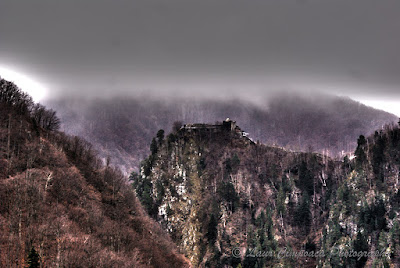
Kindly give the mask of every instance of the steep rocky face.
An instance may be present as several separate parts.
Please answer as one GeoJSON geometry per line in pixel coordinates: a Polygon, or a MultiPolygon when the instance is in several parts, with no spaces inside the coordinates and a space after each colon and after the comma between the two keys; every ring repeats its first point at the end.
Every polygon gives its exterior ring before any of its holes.
{"type": "Polygon", "coordinates": [[[139,198],[151,216],[160,222],[195,266],[204,267],[266,267],[316,267],[389,267],[398,265],[400,238],[399,209],[400,131],[397,126],[391,125],[367,138],[360,136],[353,160],[347,157],[337,162],[325,156],[312,153],[295,153],[254,143],[239,131],[220,131],[206,125],[196,124],[184,127],[164,137],[162,130],[153,141],[151,148],[152,154],[143,162],[140,174],[133,173],[131,177],[139,198]],[[324,252],[317,257],[279,257],[285,252],[299,253],[302,249],[307,252],[324,252]],[[267,253],[263,257],[255,256],[255,252],[267,253]]]}
{"type": "MultiPolygon", "coordinates": [[[[162,224],[193,264],[198,266],[217,267],[228,266],[235,267],[240,263],[248,265],[256,263],[260,267],[281,264],[296,264],[295,260],[272,258],[264,259],[250,258],[237,258],[231,254],[234,248],[239,248],[242,255],[253,248],[276,252],[285,247],[299,250],[306,245],[308,239],[312,241],[319,240],[318,231],[322,228],[328,217],[328,208],[333,189],[339,184],[340,164],[320,155],[304,153],[293,153],[277,148],[257,144],[244,136],[240,129],[228,130],[216,130],[206,125],[189,125],[164,137],[160,135],[151,143],[152,154],[143,162],[140,174],[132,174],[133,184],[142,202],[150,214],[162,224]]],[[[298,260],[297,264],[315,264],[315,260],[298,260]]]]}

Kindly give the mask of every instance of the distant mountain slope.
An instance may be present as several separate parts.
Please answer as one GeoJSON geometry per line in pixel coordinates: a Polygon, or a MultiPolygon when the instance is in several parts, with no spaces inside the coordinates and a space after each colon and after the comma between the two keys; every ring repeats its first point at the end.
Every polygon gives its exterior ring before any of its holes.
{"type": "Polygon", "coordinates": [[[349,152],[354,150],[357,137],[361,134],[367,135],[380,128],[385,124],[398,120],[394,115],[368,107],[348,98],[325,95],[303,96],[292,94],[281,94],[266,101],[264,105],[256,105],[242,100],[222,101],[175,99],[163,100],[147,97],[91,101],[75,100],[52,101],[47,104],[55,108],[60,114],[63,124],[63,129],[68,133],[84,137],[93,143],[102,157],[112,156],[115,162],[126,170],[137,169],[139,163],[148,153],[151,139],[160,128],[170,132],[173,121],[192,122],[207,122],[211,123],[228,117],[236,121],[255,140],[268,144],[275,144],[289,149],[305,151],[312,150],[320,152],[328,151],[331,156],[339,155],[342,151],[349,152]]]}
{"type": "Polygon", "coordinates": [[[41,267],[183,267],[189,267],[189,262],[181,255],[166,233],[146,214],[124,176],[118,170],[107,165],[103,165],[91,148],[91,145],[78,137],[68,136],[61,132],[56,131],[58,122],[54,112],[32,102],[31,98],[19,90],[14,84],[1,79],[0,84],[0,267],[24,267],[38,261],[41,267]]]}

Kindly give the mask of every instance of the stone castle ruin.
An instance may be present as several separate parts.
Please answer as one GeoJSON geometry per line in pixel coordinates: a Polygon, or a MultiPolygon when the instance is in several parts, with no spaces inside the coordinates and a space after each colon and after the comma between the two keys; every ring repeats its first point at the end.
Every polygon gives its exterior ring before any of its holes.
{"type": "Polygon", "coordinates": [[[236,122],[228,118],[221,123],[209,124],[200,123],[192,124],[186,124],[181,127],[179,131],[182,134],[190,134],[188,133],[194,134],[203,135],[222,134],[229,135],[233,137],[243,137],[247,139],[253,143],[253,141],[248,137],[248,133],[242,130],[237,126],[236,122]]]}

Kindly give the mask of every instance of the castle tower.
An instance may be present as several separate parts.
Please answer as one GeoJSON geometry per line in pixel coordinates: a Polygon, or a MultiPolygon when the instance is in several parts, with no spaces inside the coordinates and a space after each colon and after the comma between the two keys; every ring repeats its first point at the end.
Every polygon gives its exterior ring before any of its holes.
{"type": "Polygon", "coordinates": [[[228,118],[224,121],[223,122],[223,129],[227,131],[234,131],[236,127],[236,122],[231,120],[232,119],[228,118]]]}

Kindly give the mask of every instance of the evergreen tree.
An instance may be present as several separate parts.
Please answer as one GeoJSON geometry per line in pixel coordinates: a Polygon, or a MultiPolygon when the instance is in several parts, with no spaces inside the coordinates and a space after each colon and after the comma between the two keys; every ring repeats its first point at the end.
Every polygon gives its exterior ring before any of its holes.
{"type": "Polygon", "coordinates": [[[359,170],[361,170],[366,162],[367,161],[367,157],[365,151],[367,142],[364,135],[360,135],[358,140],[357,143],[358,144],[355,152],[356,160],[356,168],[359,170]]]}
{"type": "Polygon", "coordinates": [[[381,252],[386,251],[386,250],[389,246],[390,239],[389,241],[388,237],[388,233],[382,231],[381,233],[380,231],[378,242],[378,250],[381,252]]]}
{"type": "Polygon", "coordinates": [[[400,257],[398,253],[399,253],[400,235],[400,225],[398,220],[395,220],[393,224],[393,226],[390,231],[390,241],[392,246],[391,249],[391,256],[389,256],[393,259],[397,259],[400,257]]]}
{"type": "Polygon", "coordinates": [[[240,165],[240,160],[237,154],[235,153],[232,158],[231,160],[231,164],[232,170],[235,174],[236,173],[240,165]]]}
{"type": "Polygon", "coordinates": [[[374,135],[375,140],[374,147],[373,145],[372,151],[373,155],[372,156],[372,163],[373,171],[375,175],[375,178],[381,182],[385,181],[384,180],[384,176],[383,169],[384,169],[383,164],[385,160],[384,152],[385,150],[387,141],[386,136],[379,132],[375,132],[375,137],[374,135]]]}
{"type": "Polygon", "coordinates": [[[266,218],[264,210],[263,212],[262,210],[260,214],[255,221],[255,225],[258,227],[263,227],[263,226],[265,223],[266,218]]]}
{"type": "Polygon", "coordinates": [[[291,186],[290,181],[285,174],[281,179],[282,183],[281,185],[283,189],[283,191],[286,195],[286,193],[290,193],[292,191],[292,187],[291,186]]]}
{"type": "MultiPolygon", "coordinates": [[[[356,252],[368,252],[369,250],[368,241],[367,243],[367,238],[359,231],[357,234],[356,240],[353,243],[353,250],[356,252]]],[[[355,267],[364,267],[365,264],[368,258],[365,256],[363,256],[360,258],[357,257],[353,259],[353,260],[355,264],[355,267]]]]}
{"type": "Polygon", "coordinates": [[[225,165],[225,175],[228,175],[232,173],[232,166],[231,159],[229,158],[227,158],[224,163],[225,165]]]}
{"type": "Polygon", "coordinates": [[[211,214],[210,219],[208,225],[207,231],[207,235],[206,235],[208,240],[210,244],[213,244],[215,241],[217,237],[218,233],[217,226],[218,226],[218,222],[214,214],[211,214]]]}
{"type": "Polygon", "coordinates": [[[174,143],[176,140],[176,136],[172,133],[170,133],[167,137],[168,144],[174,143]]]}
{"type": "Polygon", "coordinates": [[[359,226],[365,229],[369,232],[372,232],[374,228],[373,225],[374,227],[373,221],[374,223],[374,216],[371,209],[368,205],[369,204],[365,204],[361,207],[359,215],[359,226]]]}
{"type": "Polygon", "coordinates": [[[351,161],[350,160],[348,156],[346,155],[343,160],[343,162],[342,169],[345,175],[348,176],[348,174],[352,169],[351,161]]]}
{"type": "MultiPolygon", "coordinates": [[[[138,173],[132,172],[130,179],[132,181],[132,185],[136,192],[137,196],[144,207],[148,212],[149,214],[153,215],[154,213],[154,204],[152,196],[152,192],[153,186],[152,182],[150,178],[146,176],[142,177],[137,174],[138,173]]],[[[164,194],[163,185],[158,185],[162,182],[160,182],[156,185],[157,191],[157,197],[161,199],[164,194]]]]}
{"type": "Polygon", "coordinates": [[[386,214],[386,210],[384,202],[381,198],[377,198],[374,203],[369,206],[366,203],[361,209],[359,215],[360,219],[359,223],[361,227],[365,228],[368,232],[384,230],[387,226],[387,223],[385,215],[386,214]]]}
{"type": "Polygon", "coordinates": [[[165,189],[163,184],[161,180],[157,180],[156,183],[156,190],[157,196],[156,203],[158,207],[161,203],[164,197],[165,193],[165,189]]]}
{"type": "Polygon", "coordinates": [[[153,138],[150,146],[150,150],[152,155],[155,155],[157,153],[158,149],[158,147],[157,142],[155,138],[153,138]]]}
{"type": "Polygon", "coordinates": [[[153,158],[152,156],[148,156],[150,157],[148,158],[143,161],[142,160],[141,166],[143,170],[143,172],[146,177],[149,176],[150,176],[153,165],[153,158]]]}
{"type": "Polygon", "coordinates": [[[277,201],[276,206],[277,214],[280,216],[285,214],[285,202],[286,196],[283,190],[283,186],[281,186],[277,195],[277,201]]]}
{"type": "Polygon", "coordinates": [[[305,161],[302,161],[299,168],[299,187],[302,191],[306,191],[308,195],[313,195],[314,189],[314,179],[312,174],[310,170],[308,169],[307,164],[305,161]]]}
{"type": "Polygon", "coordinates": [[[231,183],[233,182],[227,181],[229,182],[224,182],[220,183],[218,188],[217,191],[219,196],[223,198],[227,202],[230,207],[231,211],[234,212],[237,207],[238,207],[240,199],[238,195],[235,190],[234,185],[231,183]]]}
{"type": "Polygon", "coordinates": [[[295,214],[294,216],[295,224],[300,227],[304,231],[302,232],[308,233],[310,228],[311,222],[311,214],[310,207],[309,196],[307,192],[304,192],[303,195],[300,205],[296,208],[295,214]]]}
{"type": "Polygon", "coordinates": [[[197,168],[199,177],[203,174],[203,172],[206,168],[207,166],[205,160],[205,158],[203,157],[201,157],[197,164],[197,168]]]}
{"type": "Polygon", "coordinates": [[[163,142],[164,138],[164,131],[165,130],[161,129],[157,132],[156,136],[158,140],[158,143],[161,144],[163,142]]]}
{"type": "Polygon", "coordinates": [[[273,228],[273,222],[272,218],[271,211],[270,209],[267,209],[265,224],[265,228],[267,235],[268,240],[272,241],[273,239],[274,241],[273,228]]]}
{"type": "Polygon", "coordinates": [[[252,255],[250,249],[247,249],[245,257],[243,261],[243,268],[254,268],[257,262],[257,257],[256,259],[255,255],[252,255]]]}
{"type": "Polygon", "coordinates": [[[33,246],[32,247],[29,253],[27,261],[28,265],[28,268],[39,268],[40,266],[40,259],[39,255],[36,251],[33,246]]]}
{"type": "Polygon", "coordinates": [[[373,210],[372,212],[375,217],[375,230],[382,230],[386,229],[387,225],[386,218],[385,219],[386,210],[384,202],[381,198],[378,198],[375,202],[374,207],[373,205],[373,210]]]}

